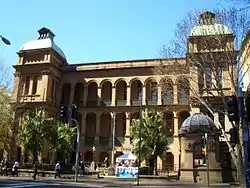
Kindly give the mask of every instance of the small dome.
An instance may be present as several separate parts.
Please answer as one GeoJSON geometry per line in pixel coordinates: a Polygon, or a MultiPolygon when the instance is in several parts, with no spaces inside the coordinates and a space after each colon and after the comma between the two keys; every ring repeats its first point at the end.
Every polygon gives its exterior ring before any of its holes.
{"type": "Polygon", "coordinates": [[[186,119],[183,123],[180,129],[180,134],[196,133],[199,132],[205,132],[210,133],[208,132],[213,132],[215,125],[212,119],[206,115],[205,115],[201,113],[196,113],[186,119]]]}
{"type": "Polygon", "coordinates": [[[55,35],[54,34],[52,31],[46,28],[43,28],[38,31],[39,33],[39,38],[37,40],[33,40],[26,43],[18,50],[21,51],[26,51],[31,50],[42,49],[51,48],[57,52],[62,58],[66,60],[66,57],[64,53],[55,43],[53,39],[55,35]]]}
{"type": "Polygon", "coordinates": [[[231,30],[226,25],[220,24],[213,24],[211,25],[202,25],[196,26],[192,29],[190,35],[188,36],[201,36],[214,35],[229,34],[233,34],[231,30]]]}

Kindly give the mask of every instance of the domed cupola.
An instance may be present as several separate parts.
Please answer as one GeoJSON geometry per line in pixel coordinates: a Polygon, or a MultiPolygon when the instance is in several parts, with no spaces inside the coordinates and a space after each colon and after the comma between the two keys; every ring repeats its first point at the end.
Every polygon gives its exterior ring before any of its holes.
{"type": "Polygon", "coordinates": [[[186,119],[183,123],[179,131],[181,135],[185,134],[200,133],[209,133],[214,132],[215,128],[216,128],[214,123],[212,119],[206,115],[205,115],[201,113],[195,113],[186,119]]]}
{"type": "Polygon", "coordinates": [[[49,49],[53,48],[52,49],[65,61],[66,61],[66,57],[63,51],[55,44],[54,40],[55,34],[49,29],[45,27],[44,27],[39,30],[38,29],[39,36],[37,40],[33,40],[26,43],[19,49],[19,53],[36,50],[49,49]]]}
{"type": "Polygon", "coordinates": [[[199,25],[194,27],[191,31],[189,35],[190,36],[200,36],[217,35],[223,35],[232,34],[232,32],[226,25],[222,24],[220,24],[216,23],[216,18],[215,14],[207,11],[205,12],[199,16],[199,25]]]}

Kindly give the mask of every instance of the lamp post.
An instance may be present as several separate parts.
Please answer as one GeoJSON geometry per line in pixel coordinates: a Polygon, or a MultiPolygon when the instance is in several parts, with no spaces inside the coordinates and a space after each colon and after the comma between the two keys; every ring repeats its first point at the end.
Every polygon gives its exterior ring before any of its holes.
{"type": "Polygon", "coordinates": [[[115,136],[116,122],[116,114],[117,113],[113,112],[113,120],[112,135],[112,150],[111,161],[111,165],[114,165],[114,161],[115,147],[115,136]]]}
{"type": "Polygon", "coordinates": [[[80,144],[80,128],[79,124],[76,119],[72,119],[72,121],[76,124],[77,128],[77,142],[76,151],[76,155],[75,168],[76,166],[75,175],[75,182],[79,181],[78,180],[78,171],[79,161],[78,163],[79,158],[80,144]]]}
{"type": "Polygon", "coordinates": [[[3,42],[7,45],[10,45],[11,43],[9,40],[1,35],[0,36],[0,37],[2,41],[3,42]]]}
{"type": "Polygon", "coordinates": [[[138,164],[138,169],[137,182],[137,186],[139,186],[140,182],[140,175],[141,159],[141,130],[142,114],[142,92],[140,92],[139,95],[138,100],[139,98],[139,125],[138,129],[139,137],[139,149],[138,164]]]}
{"type": "Polygon", "coordinates": [[[92,160],[93,166],[93,170],[95,170],[95,161],[94,157],[95,155],[94,154],[96,149],[94,145],[92,148],[92,153],[93,157],[92,155],[93,159],[93,162],[92,160]]]}

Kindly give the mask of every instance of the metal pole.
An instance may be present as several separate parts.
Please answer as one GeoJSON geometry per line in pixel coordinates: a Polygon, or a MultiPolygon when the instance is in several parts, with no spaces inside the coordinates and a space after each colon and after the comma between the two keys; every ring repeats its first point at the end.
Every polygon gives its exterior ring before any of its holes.
{"type": "Polygon", "coordinates": [[[249,172],[248,155],[248,147],[249,141],[248,143],[249,138],[248,133],[248,127],[246,122],[245,113],[244,99],[241,86],[240,88],[239,86],[238,97],[238,99],[240,111],[241,118],[242,136],[243,145],[244,149],[244,164],[246,187],[248,188],[250,187],[249,178],[249,172]]]}
{"type": "Polygon", "coordinates": [[[207,165],[206,163],[207,171],[207,180],[208,188],[210,186],[210,182],[209,169],[209,159],[208,155],[209,151],[208,142],[208,136],[206,132],[205,134],[205,142],[206,146],[205,144],[206,150],[206,161],[207,165]]]}
{"type": "Polygon", "coordinates": [[[115,147],[115,135],[116,121],[116,114],[117,113],[113,112],[113,120],[112,135],[112,150],[111,161],[111,165],[114,165],[114,161],[115,147]]]}
{"type": "Polygon", "coordinates": [[[77,143],[76,150],[76,154],[75,169],[76,167],[75,174],[75,182],[79,181],[78,180],[78,171],[79,161],[78,163],[79,157],[80,143],[80,127],[78,122],[76,121],[78,120],[72,119],[72,122],[73,120],[76,124],[77,128],[77,143]]]}
{"type": "Polygon", "coordinates": [[[140,175],[141,159],[141,131],[142,115],[142,93],[140,93],[141,95],[139,97],[139,131],[138,129],[139,133],[139,149],[138,164],[138,169],[137,182],[137,186],[139,186],[140,182],[140,175]]]}

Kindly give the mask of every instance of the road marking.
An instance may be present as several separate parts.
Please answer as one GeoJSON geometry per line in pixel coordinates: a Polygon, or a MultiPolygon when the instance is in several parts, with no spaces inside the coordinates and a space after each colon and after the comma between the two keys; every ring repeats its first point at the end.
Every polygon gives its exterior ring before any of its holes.
{"type": "Polygon", "coordinates": [[[36,187],[40,186],[38,187],[49,185],[48,183],[16,183],[14,184],[0,184],[0,187],[11,188],[25,188],[32,187],[36,187]]]}

